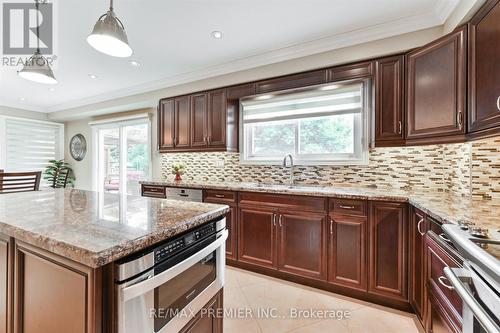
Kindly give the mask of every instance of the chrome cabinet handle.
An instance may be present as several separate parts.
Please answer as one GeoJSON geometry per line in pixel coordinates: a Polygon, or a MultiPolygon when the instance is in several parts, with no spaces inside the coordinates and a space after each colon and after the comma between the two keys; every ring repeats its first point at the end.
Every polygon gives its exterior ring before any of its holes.
{"type": "Polygon", "coordinates": [[[460,131],[461,129],[462,131],[463,126],[462,117],[462,111],[458,111],[457,116],[457,123],[460,131]]]}
{"type": "Polygon", "coordinates": [[[453,290],[454,288],[453,286],[448,284],[443,281],[448,279],[444,276],[440,276],[438,279],[439,283],[444,287],[450,290],[453,290]]]}
{"type": "Polygon", "coordinates": [[[422,222],[424,221],[424,218],[421,218],[417,224],[417,230],[421,236],[424,236],[425,234],[426,233],[421,231],[421,227],[420,227],[422,222]]]}
{"type": "Polygon", "coordinates": [[[334,221],[331,217],[330,219],[330,234],[333,235],[333,223],[334,221]]]}
{"type": "Polygon", "coordinates": [[[356,206],[341,205],[339,205],[340,208],[345,209],[354,209],[355,207],[356,206]]]}
{"type": "Polygon", "coordinates": [[[398,134],[402,134],[402,121],[398,121],[398,134]]]}
{"type": "Polygon", "coordinates": [[[279,220],[279,226],[282,227],[282,216],[280,213],[279,220]]]}
{"type": "Polygon", "coordinates": [[[449,238],[448,239],[444,233],[440,233],[442,234],[439,234],[439,237],[448,243],[452,244],[451,240],[449,238]]]}
{"type": "Polygon", "coordinates": [[[500,95],[497,99],[497,104],[496,102],[497,106],[497,108],[500,112],[500,95]]]}
{"type": "Polygon", "coordinates": [[[220,194],[216,194],[215,197],[220,198],[224,198],[225,196],[220,194]]]}
{"type": "Polygon", "coordinates": [[[273,214],[273,219],[272,217],[273,221],[273,226],[276,227],[276,214],[273,214]]]}

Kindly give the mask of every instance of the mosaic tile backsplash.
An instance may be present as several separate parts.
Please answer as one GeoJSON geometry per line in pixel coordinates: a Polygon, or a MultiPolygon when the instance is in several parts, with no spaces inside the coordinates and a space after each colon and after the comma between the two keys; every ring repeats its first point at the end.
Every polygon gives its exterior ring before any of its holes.
{"type": "MultiPolygon", "coordinates": [[[[369,165],[365,166],[297,166],[295,178],[298,184],[331,186],[338,185],[355,185],[381,188],[412,189],[430,189],[436,191],[451,192],[460,195],[470,195],[487,198],[500,198],[500,137],[459,144],[436,145],[390,148],[375,148],[370,152],[369,165]]],[[[170,166],[174,163],[183,163],[186,167],[186,174],[182,177],[188,180],[218,182],[242,182],[287,183],[289,175],[289,170],[277,165],[273,166],[263,165],[240,165],[238,153],[214,152],[216,153],[184,153],[162,154],[162,178],[171,180],[174,176],[170,174],[170,166]],[[218,166],[223,159],[224,166],[218,166]]]]}

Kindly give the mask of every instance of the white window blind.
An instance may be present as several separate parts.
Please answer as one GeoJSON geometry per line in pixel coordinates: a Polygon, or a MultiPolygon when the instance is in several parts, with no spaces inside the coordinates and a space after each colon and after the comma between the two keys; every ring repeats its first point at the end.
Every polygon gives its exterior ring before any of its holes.
{"type": "Polygon", "coordinates": [[[7,117],[0,117],[0,167],[9,172],[36,171],[43,171],[48,164],[49,160],[56,159],[61,159],[64,157],[63,146],[63,133],[64,125],[55,123],[36,121],[7,117]]]}
{"type": "Polygon", "coordinates": [[[281,162],[285,154],[291,153],[298,164],[365,164],[367,160],[368,142],[368,121],[370,105],[369,82],[365,80],[349,82],[312,87],[304,89],[267,95],[253,96],[241,101],[242,109],[240,127],[241,138],[240,159],[241,163],[256,164],[276,164],[281,162]]]}

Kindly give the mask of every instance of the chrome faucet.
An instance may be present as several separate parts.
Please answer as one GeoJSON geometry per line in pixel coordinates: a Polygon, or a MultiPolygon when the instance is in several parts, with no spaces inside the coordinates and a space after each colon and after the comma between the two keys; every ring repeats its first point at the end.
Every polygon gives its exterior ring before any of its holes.
{"type": "Polygon", "coordinates": [[[288,156],[290,160],[290,175],[289,186],[292,187],[294,186],[294,169],[293,158],[291,154],[287,154],[284,156],[283,163],[283,167],[287,167],[287,160],[288,156]]]}

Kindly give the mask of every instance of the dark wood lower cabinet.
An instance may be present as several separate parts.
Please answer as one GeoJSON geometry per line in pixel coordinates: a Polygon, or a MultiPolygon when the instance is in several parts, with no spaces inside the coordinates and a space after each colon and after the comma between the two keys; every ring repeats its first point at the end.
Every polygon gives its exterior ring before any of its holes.
{"type": "Polygon", "coordinates": [[[223,322],[221,314],[221,310],[223,309],[223,290],[221,290],[213,299],[209,301],[179,333],[223,333],[223,322]]]}
{"type": "Polygon", "coordinates": [[[101,297],[99,284],[100,280],[95,278],[95,270],[24,243],[17,242],[15,247],[14,280],[14,317],[13,330],[17,333],[50,333],[59,332],[88,333],[101,332],[101,297]]]}
{"type": "Polygon", "coordinates": [[[424,252],[425,248],[424,243],[424,236],[428,229],[426,215],[419,210],[412,208],[411,211],[409,231],[409,245],[410,251],[409,255],[410,273],[410,287],[409,300],[416,314],[421,322],[424,322],[424,300],[425,280],[424,271],[425,259],[424,252]]]}
{"type": "Polygon", "coordinates": [[[326,216],[321,214],[316,214],[308,212],[290,212],[279,214],[277,227],[279,228],[278,270],[292,273],[319,279],[326,279],[327,261],[326,216]]]}
{"type": "Polygon", "coordinates": [[[12,287],[11,289],[12,281],[12,243],[8,237],[0,236],[0,310],[0,333],[4,333],[11,332],[11,326],[12,324],[11,319],[12,287]]]}
{"type": "Polygon", "coordinates": [[[269,209],[263,209],[259,207],[249,208],[240,208],[239,214],[238,255],[239,261],[254,264],[261,266],[275,268],[277,259],[276,252],[276,217],[275,210],[269,209]]]}
{"type": "Polygon", "coordinates": [[[365,217],[336,215],[331,215],[329,223],[329,265],[328,280],[332,283],[361,290],[366,291],[367,287],[367,258],[366,254],[367,232],[367,220],[365,217]]]}
{"type": "Polygon", "coordinates": [[[407,229],[407,205],[403,203],[377,202],[371,202],[369,254],[369,281],[368,292],[397,300],[408,301],[407,257],[408,240],[407,229]]]}

